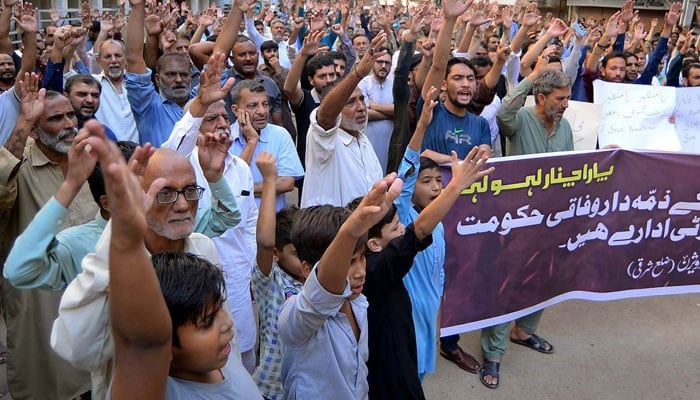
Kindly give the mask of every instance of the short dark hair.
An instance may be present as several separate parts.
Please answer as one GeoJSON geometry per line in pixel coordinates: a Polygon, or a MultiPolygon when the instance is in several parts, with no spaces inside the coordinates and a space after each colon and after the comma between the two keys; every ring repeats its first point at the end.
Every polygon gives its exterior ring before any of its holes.
{"type": "Polygon", "coordinates": [[[428,157],[421,156],[419,160],[420,160],[419,173],[424,170],[431,169],[439,169],[441,168],[439,164],[432,159],[428,157]]]}
{"type": "MultiPolygon", "coordinates": [[[[377,223],[369,229],[368,234],[368,239],[375,238],[382,238],[382,230],[384,226],[390,224],[393,220],[397,212],[397,207],[393,203],[390,208],[383,218],[377,223]]],[[[347,206],[348,209],[352,211],[356,210],[359,205],[364,197],[365,196],[360,196],[351,201],[347,206]]]]}
{"type": "MultiPolygon", "coordinates": [[[[297,214],[291,229],[291,233],[292,243],[295,247],[300,261],[315,265],[321,258],[323,254],[336,236],[340,228],[351,213],[347,208],[328,205],[321,205],[302,209],[297,214]]],[[[366,237],[359,239],[355,246],[355,251],[361,248],[366,243],[366,237]]]]}
{"type": "Polygon", "coordinates": [[[158,60],[156,66],[156,73],[160,72],[165,64],[173,59],[186,64],[191,64],[191,60],[184,55],[179,53],[171,52],[172,53],[167,53],[161,56],[158,60]]]}
{"type": "Polygon", "coordinates": [[[260,51],[263,52],[269,50],[279,50],[279,44],[276,42],[272,40],[268,40],[263,42],[260,46],[260,51]]]}
{"type": "Polygon", "coordinates": [[[682,67],[682,74],[685,80],[686,79],[687,79],[689,74],[690,74],[691,69],[700,69],[700,63],[696,60],[686,63],[684,63],[682,67]]]}
{"type": "Polygon", "coordinates": [[[96,86],[101,94],[101,86],[100,82],[95,79],[92,75],[86,74],[76,74],[66,79],[64,86],[64,91],[69,94],[70,94],[73,86],[77,83],[81,83],[86,84],[90,86],[96,86]]]}
{"type": "Polygon", "coordinates": [[[472,65],[479,67],[490,67],[493,65],[493,61],[487,56],[477,56],[470,59],[472,65]]]}
{"type": "Polygon", "coordinates": [[[334,59],[328,54],[317,54],[308,60],[306,64],[306,72],[309,77],[313,77],[317,71],[325,67],[330,66],[334,66],[334,59]]]}
{"type": "Polygon", "coordinates": [[[176,347],[181,345],[176,331],[180,326],[191,324],[198,326],[205,325],[212,315],[216,314],[224,304],[226,297],[224,276],[221,270],[208,261],[193,254],[182,252],[165,252],[152,255],[152,260],[172,322],[172,342],[176,347]]]}
{"type": "MultiPolygon", "coordinates": [[[[98,162],[88,179],[88,183],[91,194],[96,203],[101,207],[100,198],[106,194],[105,188],[104,177],[98,162]]],[[[117,141],[117,145],[121,151],[125,161],[129,161],[135,150],[138,145],[136,143],[128,141],[117,141]]]]}
{"type": "Polygon", "coordinates": [[[360,37],[364,37],[368,39],[369,41],[369,37],[361,30],[353,36],[351,41],[353,45],[355,40],[355,39],[360,37]]]}
{"type": "Polygon", "coordinates": [[[334,60],[342,60],[346,62],[347,62],[347,57],[343,52],[339,51],[330,51],[326,53],[329,56],[334,60]]]}
{"type": "Polygon", "coordinates": [[[626,58],[622,52],[614,51],[607,54],[602,58],[601,63],[602,68],[606,68],[608,61],[615,58],[620,58],[624,60],[626,65],[626,58]]]}
{"type": "Polygon", "coordinates": [[[299,210],[295,205],[290,207],[286,207],[280,210],[276,215],[275,249],[282,251],[285,246],[292,243],[291,234],[292,225],[299,210]]]}
{"type": "Polygon", "coordinates": [[[466,58],[458,57],[453,57],[448,60],[446,69],[444,77],[447,78],[453,66],[458,64],[462,64],[468,67],[476,76],[476,71],[473,64],[468,60],[466,58]]]}

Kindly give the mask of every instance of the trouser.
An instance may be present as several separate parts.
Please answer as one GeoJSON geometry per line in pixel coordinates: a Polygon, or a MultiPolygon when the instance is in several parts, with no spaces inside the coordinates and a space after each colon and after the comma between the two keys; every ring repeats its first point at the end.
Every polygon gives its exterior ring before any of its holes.
{"type": "MultiPolygon", "coordinates": [[[[507,349],[507,344],[509,337],[509,330],[510,322],[506,322],[501,324],[481,329],[481,345],[484,358],[487,359],[499,360],[503,355],[507,349]]],[[[528,334],[535,334],[544,309],[517,319],[515,323],[519,329],[528,334]]]]}

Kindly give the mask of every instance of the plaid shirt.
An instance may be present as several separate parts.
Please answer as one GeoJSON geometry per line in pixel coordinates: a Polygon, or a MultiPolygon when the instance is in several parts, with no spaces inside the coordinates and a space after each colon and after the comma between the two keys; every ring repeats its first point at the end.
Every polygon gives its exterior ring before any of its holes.
{"type": "Polygon", "coordinates": [[[258,306],[260,322],[260,345],[259,364],[253,373],[253,377],[265,399],[275,400],[283,398],[283,389],[281,375],[282,351],[278,335],[277,320],[285,300],[301,291],[303,284],[297,281],[285,272],[274,261],[270,276],[264,276],[256,265],[251,282],[254,296],[258,306]]]}

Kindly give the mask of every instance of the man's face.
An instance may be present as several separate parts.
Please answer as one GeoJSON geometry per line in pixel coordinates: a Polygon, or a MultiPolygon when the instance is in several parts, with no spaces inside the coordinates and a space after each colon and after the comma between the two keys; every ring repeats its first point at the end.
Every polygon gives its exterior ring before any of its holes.
{"type": "Polygon", "coordinates": [[[341,127],[347,131],[354,132],[359,132],[365,129],[367,122],[367,115],[365,102],[365,98],[361,91],[357,88],[355,89],[343,108],[341,112],[341,127]]]}
{"type": "Polygon", "coordinates": [[[488,40],[487,47],[488,52],[496,52],[498,47],[499,42],[499,38],[495,36],[491,36],[488,40]]]}
{"type": "Polygon", "coordinates": [[[200,128],[201,133],[211,132],[216,133],[223,133],[230,137],[230,121],[224,105],[222,102],[217,102],[209,106],[203,118],[200,128]]]}
{"type": "Polygon", "coordinates": [[[353,41],[353,45],[357,54],[358,59],[359,58],[363,57],[369,45],[369,41],[367,37],[363,36],[358,36],[360,37],[356,37],[353,41]]]}
{"type": "Polygon", "coordinates": [[[271,49],[267,49],[262,51],[263,58],[265,62],[269,62],[270,58],[274,57],[278,57],[278,49],[273,49],[275,48],[271,49]]]}
{"type": "Polygon", "coordinates": [[[619,57],[608,59],[606,66],[602,70],[602,77],[605,81],[614,82],[618,83],[623,82],[623,79],[626,73],[626,59],[619,57]]]}
{"type": "Polygon", "coordinates": [[[645,69],[646,65],[646,55],[643,51],[636,54],[637,55],[638,65],[638,72],[640,73],[645,69]]]}
{"type": "Polygon", "coordinates": [[[329,65],[323,67],[319,69],[314,73],[313,77],[308,77],[311,84],[319,93],[329,84],[337,80],[338,79],[335,65],[329,65]]]}
{"type": "Polygon", "coordinates": [[[370,30],[375,37],[381,30],[381,26],[375,21],[370,24],[370,30]]]}
{"type": "Polygon", "coordinates": [[[625,80],[629,81],[633,81],[637,79],[638,75],[638,70],[639,66],[637,56],[631,56],[626,58],[626,75],[625,80]]]}
{"type": "Polygon", "coordinates": [[[63,96],[58,96],[45,100],[44,111],[40,117],[37,126],[38,138],[40,142],[51,150],[63,154],[67,154],[74,139],[77,134],[77,119],[73,108],[69,100],[63,96]]]}
{"type": "Polygon", "coordinates": [[[175,59],[172,58],[164,63],[160,71],[157,76],[160,91],[163,97],[178,104],[183,104],[188,100],[191,89],[191,76],[190,65],[183,60],[175,59]]]}
{"type": "Polygon", "coordinates": [[[254,44],[250,41],[243,41],[235,44],[233,50],[233,58],[234,66],[239,73],[244,76],[251,76],[255,75],[258,63],[258,58],[259,56],[254,44]]]}
{"type": "Polygon", "coordinates": [[[274,41],[279,42],[283,40],[285,31],[285,27],[284,23],[278,21],[278,22],[273,23],[271,26],[271,31],[272,37],[274,41]]]}
{"type": "Polygon", "coordinates": [[[488,52],[487,48],[483,47],[484,46],[479,45],[476,50],[475,52],[475,56],[488,56],[488,52]]]}
{"type": "Polygon", "coordinates": [[[539,101],[544,105],[544,112],[547,118],[557,123],[563,118],[564,113],[568,107],[568,102],[571,95],[571,89],[568,87],[564,88],[556,88],[548,95],[538,94],[539,101]]]}
{"type": "Polygon", "coordinates": [[[390,54],[386,54],[374,61],[373,67],[373,72],[377,80],[381,82],[385,81],[388,75],[391,68],[391,64],[392,60],[390,54]]]}
{"type": "Polygon", "coordinates": [[[685,77],[685,85],[688,87],[696,87],[700,86],[700,68],[690,68],[688,75],[688,77],[685,77]]]}
{"type": "Polygon", "coordinates": [[[459,108],[466,108],[468,104],[471,100],[476,88],[476,82],[475,75],[471,68],[464,64],[453,64],[443,84],[442,89],[446,91],[446,101],[450,103],[453,106],[459,108]]]}
{"type": "Polygon", "coordinates": [[[79,120],[84,121],[93,118],[95,113],[99,107],[99,102],[100,92],[97,85],[92,85],[80,82],[76,82],[72,87],[68,97],[72,106],[76,113],[79,120]]]}
{"type": "Polygon", "coordinates": [[[477,82],[481,81],[488,73],[490,71],[491,67],[492,66],[475,66],[476,73],[475,78],[477,82]]]}
{"type": "Polygon", "coordinates": [[[46,29],[46,43],[49,44],[53,45],[54,41],[54,35],[57,28],[58,27],[52,26],[47,26],[46,29]]]}
{"type": "Polygon", "coordinates": [[[179,54],[189,57],[189,47],[190,43],[188,39],[182,38],[177,38],[175,43],[173,46],[173,51],[179,54]]]}
{"type": "Polygon", "coordinates": [[[248,113],[252,126],[258,132],[267,126],[270,109],[268,96],[266,92],[252,92],[247,88],[242,90],[240,101],[232,106],[233,111],[239,119],[241,118],[240,113],[244,111],[248,113]]]}
{"type": "Polygon", "coordinates": [[[259,34],[264,35],[264,26],[261,22],[260,24],[255,24],[255,27],[259,34]]]}
{"type": "Polygon", "coordinates": [[[344,77],[346,66],[346,61],[342,59],[334,59],[333,61],[335,66],[335,70],[337,78],[340,79],[343,75],[344,77]]]}
{"type": "Polygon", "coordinates": [[[123,48],[118,44],[111,41],[102,45],[99,57],[99,64],[107,76],[112,79],[119,79],[123,76],[126,65],[126,60],[123,48]]]}
{"type": "MultiPolygon", "coordinates": [[[[155,201],[152,207],[146,215],[147,222],[149,230],[161,237],[171,240],[178,240],[186,238],[192,233],[198,204],[198,200],[188,201],[181,192],[174,203],[162,204],[155,201]]],[[[168,151],[158,151],[150,158],[144,174],[143,184],[144,190],[148,189],[153,181],[159,178],[164,178],[166,182],[163,191],[170,190],[179,191],[196,186],[196,181],[193,169],[188,160],[182,155],[168,151]]]]}
{"type": "Polygon", "coordinates": [[[0,54],[0,81],[9,82],[13,81],[16,75],[14,62],[11,56],[7,54],[0,54]]]}

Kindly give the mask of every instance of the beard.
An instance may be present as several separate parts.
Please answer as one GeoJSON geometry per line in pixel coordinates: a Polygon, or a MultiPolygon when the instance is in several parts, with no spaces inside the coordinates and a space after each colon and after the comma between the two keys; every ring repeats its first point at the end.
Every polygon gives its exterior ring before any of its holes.
{"type": "Polygon", "coordinates": [[[194,218],[192,218],[192,214],[188,212],[190,218],[190,222],[182,222],[175,224],[163,223],[147,216],[147,222],[148,228],[158,235],[170,240],[180,240],[189,236],[193,230],[193,224],[194,218]]]}
{"type": "Polygon", "coordinates": [[[349,131],[360,132],[365,130],[368,121],[365,116],[365,123],[358,123],[353,119],[346,118],[345,116],[341,115],[341,121],[340,125],[344,130],[349,131]]]}
{"type": "Polygon", "coordinates": [[[73,142],[67,142],[66,139],[75,137],[78,132],[77,128],[64,129],[57,134],[51,134],[46,132],[37,125],[37,129],[39,141],[50,149],[62,154],[68,154],[68,153],[73,142]]]}
{"type": "Polygon", "coordinates": [[[174,102],[179,104],[184,103],[188,101],[190,96],[191,86],[183,84],[176,87],[174,86],[160,86],[160,95],[166,99],[174,102]],[[175,91],[179,89],[188,89],[186,90],[181,90],[177,92],[175,91]]]}

